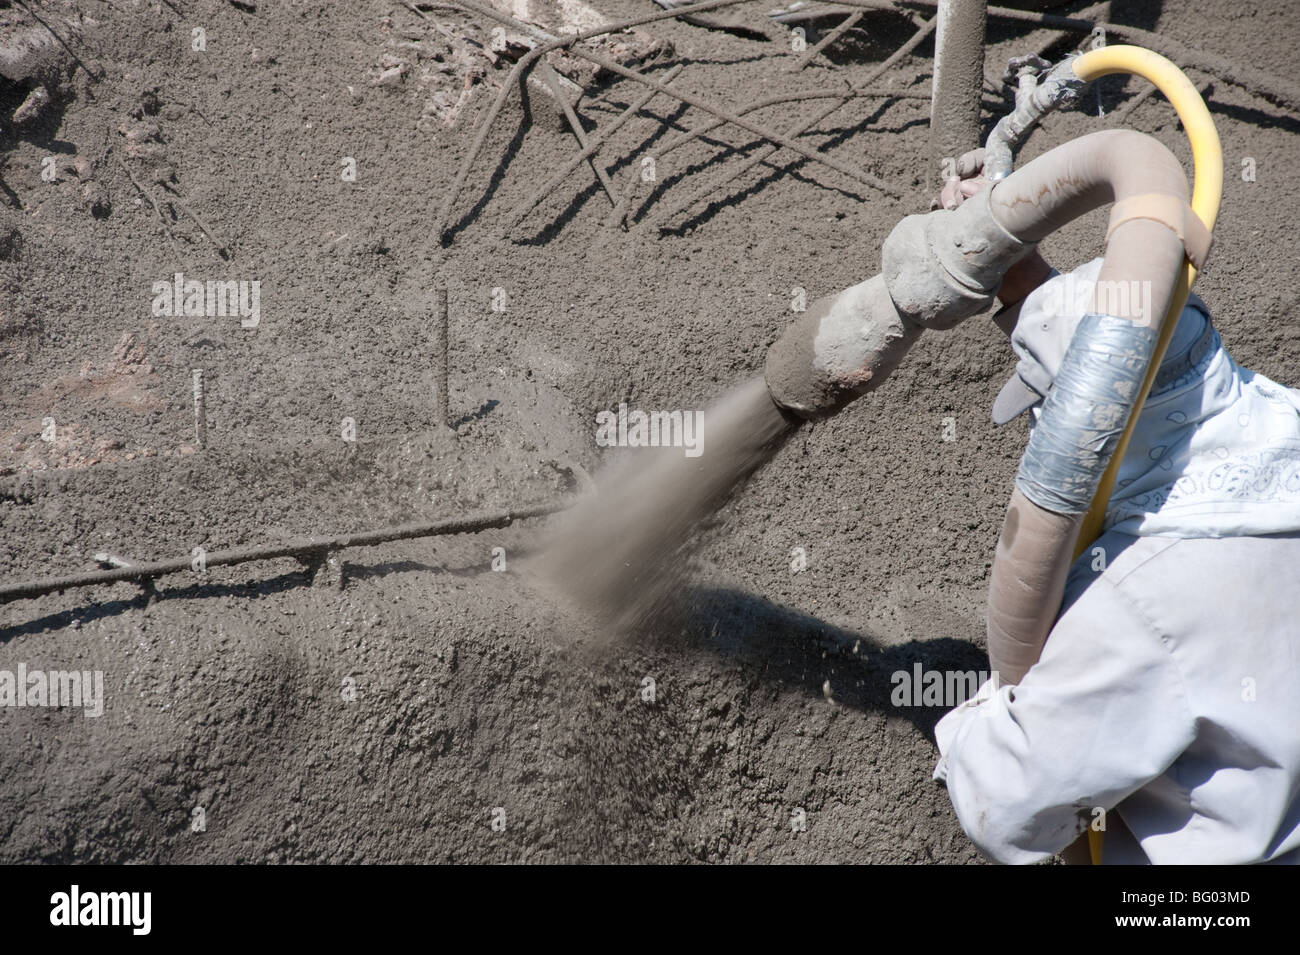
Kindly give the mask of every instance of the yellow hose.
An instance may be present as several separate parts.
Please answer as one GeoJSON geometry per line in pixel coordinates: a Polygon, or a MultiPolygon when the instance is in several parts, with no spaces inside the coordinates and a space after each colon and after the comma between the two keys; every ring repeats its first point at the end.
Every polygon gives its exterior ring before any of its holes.
{"type": "MultiPolygon", "coordinates": [[[[1166,96],[1176,111],[1189,137],[1194,161],[1192,209],[1210,231],[1214,229],[1222,196],[1223,166],[1220,139],[1209,112],[1196,88],[1181,70],[1164,56],[1130,44],[1099,48],[1080,55],[1073,62],[1074,73],[1087,83],[1114,73],[1129,73],[1148,79],[1166,96]]],[[[1101,533],[1108,504],[1118,473],[1144,403],[1149,393],[1197,274],[1196,268],[1185,260],[1167,313],[1162,323],[1155,350],[1131,415],[1082,524],[1074,555],[1076,559],[1088,549],[1101,533]]],[[[1090,828],[1088,832],[1091,861],[1100,865],[1103,834],[1090,828]]]]}

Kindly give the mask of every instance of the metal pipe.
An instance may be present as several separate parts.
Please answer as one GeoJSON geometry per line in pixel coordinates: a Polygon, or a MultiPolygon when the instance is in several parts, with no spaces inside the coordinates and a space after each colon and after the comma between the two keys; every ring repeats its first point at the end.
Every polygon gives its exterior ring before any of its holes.
{"type": "Polygon", "coordinates": [[[938,168],[980,144],[980,111],[984,72],[984,44],[986,24],[986,0],[938,0],[930,125],[932,155],[938,168]]]}

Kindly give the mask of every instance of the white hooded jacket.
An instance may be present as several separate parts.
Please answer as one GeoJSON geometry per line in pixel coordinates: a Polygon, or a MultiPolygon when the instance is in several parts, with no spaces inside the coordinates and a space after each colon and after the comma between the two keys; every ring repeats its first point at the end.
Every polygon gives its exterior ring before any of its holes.
{"type": "MultiPolygon", "coordinates": [[[[1063,607],[1039,661],[1017,686],[1000,686],[995,675],[975,697],[950,712],[935,728],[941,757],[934,776],[944,781],[962,826],[983,851],[1002,863],[1033,863],[1060,851],[1095,822],[1106,825],[1103,863],[1300,863],[1300,395],[1235,364],[1211,329],[1213,343],[1180,374],[1167,378],[1146,403],[1108,510],[1105,533],[1070,571],[1063,607]]],[[[1028,298],[1019,321],[1042,324],[1044,316],[1028,298]]],[[[1183,342],[1203,339],[1201,327],[1181,335],[1183,342]]]]}

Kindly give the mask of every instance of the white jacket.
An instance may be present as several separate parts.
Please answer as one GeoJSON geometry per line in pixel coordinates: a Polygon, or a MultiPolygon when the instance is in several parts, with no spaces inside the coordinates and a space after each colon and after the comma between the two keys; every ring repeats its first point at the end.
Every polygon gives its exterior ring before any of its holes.
{"type": "Polygon", "coordinates": [[[1212,539],[1137,537],[1111,531],[1098,540],[1106,568],[1091,549],[1072,568],[1060,617],[1039,660],[1018,686],[998,687],[995,675],[975,697],[946,715],[935,729],[941,757],[934,777],[945,781],[962,826],[984,853],[1005,863],[1037,862],[1067,847],[1100,813],[1116,811],[1127,827],[1107,825],[1103,863],[1300,863],[1300,534],[1212,539]]]}

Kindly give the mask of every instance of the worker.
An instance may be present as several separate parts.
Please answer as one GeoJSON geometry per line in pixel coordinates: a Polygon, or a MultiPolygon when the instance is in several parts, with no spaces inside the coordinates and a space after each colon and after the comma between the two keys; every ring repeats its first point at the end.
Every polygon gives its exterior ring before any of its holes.
{"type": "MultiPolygon", "coordinates": [[[[1090,829],[1101,834],[1101,863],[1300,863],[1300,393],[1238,365],[1224,348],[1205,302],[1192,295],[1181,316],[1118,473],[1101,537],[1071,566],[1061,609],[1038,660],[1022,674],[993,674],[976,695],[944,716],[935,729],[940,756],[934,775],[945,784],[962,827],[981,850],[999,863],[1034,863],[1062,852],[1090,829]]],[[[1092,305],[1100,258],[1062,276],[1035,253],[1007,274],[999,294],[1019,364],[992,407],[998,425],[1030,410],[1035,421],[1079,321],[1092,305]]],[[[983,186],[969,153],[962,177],[945,185],[940,204],[951,209],[983,186]]]]}

